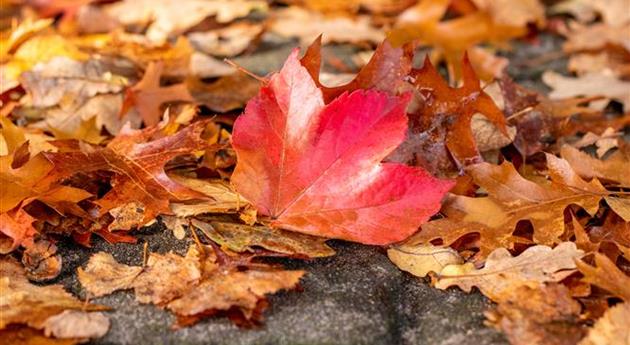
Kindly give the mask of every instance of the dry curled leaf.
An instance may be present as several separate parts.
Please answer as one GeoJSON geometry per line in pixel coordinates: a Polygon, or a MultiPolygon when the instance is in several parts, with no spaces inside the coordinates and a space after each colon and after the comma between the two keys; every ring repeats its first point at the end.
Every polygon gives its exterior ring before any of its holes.
{"type": "Polygon", "coordinates": [[[136,267],[117,263],[110,254],[98,253],[90,259],[85,269],[79,269],[79,281],[91,293],[99,296],[123,289],[134,289],[137,300],[143,303],[153,303],[171,310],[178,318],[178,326],[191,325],[200,319],[224,311],[237,310],[247,322],[256,322],[260,321],[265,295],[281,290],[294,288],[304,273],[303,271],[287,271],[273,268],[262,264],[252,265],[247,258],[230,257],[222,252],[220,261],[211,246],[191,247],[185,257],[170,253],[164,255],[153,253],[149,257],[146,267],[136,267]],[[233,265],[229,260],[237,260],[233,265]]]}
{"type": "Polygon", "coordinates": [[[622,299],[627,302],[630,301],[630,277],[616,267],[615,263],[602,254],[594,253],[596,268],[580,260],[576,260],[577,267],[584,276],[583,280],[597,286],[622,299]]]}
{"type": "Polygon", "coordinates": [[[445,202],[441,212],[447,217],[432,221],[422,226],[422,230],[412,238],[419,243],[427,243],[437,239],[442,239],[444,245],[450,245],[467,234],[478,234],[479,238],[474,246],[480,248],[475,257],[476,260],[482,260],[495,248],[513,248],[515,243],[531,243],[528,239],[513,235],[516,226],[520,221],[527,220],[532,223],[534,231],[533,241],[540,244],[552,245],[560,242],[560,236],[565,232],[564,211],[569,205],[578,204],[591,214],[595,214],[602,196],[606,195],[606,190],[595,180],[588,183],[575,174],[567,162],[554,156],[548,155],[547,160],[551,182],[547,184],[537,183],[526,179],[518,173],[511,163],[504,163],[498,166],[487,163],[480,163],[469,167],[467,171],[477,184],[486,190],[489,196],[476,198],[452,195],[445,202]]]}
{"type": "Polygon", "coordinates": [[[469,270],[463,275],[457,274],[462,269],[457,265],[447,266],[437,279],[435,286],[441,289],[445,289],[451,286],[457,286],[467,292],[471,291],[473,286],[478,287],[483,294],[496,301],[503,301],[512,294],[514,289],[524,286],[535,288],[543,283],[560,281],[576,271],[576,265],[575,261],[583,255],[583,251],[579,250],[573,242],[563,242],[553,249],[549,247],[540,245],[529,248],[515,258],[504,248],[497,249],[489,255],[482,269],[469,270]]]}
{"type": "Polygon", "coordinates": [[[302,234],[275,229],[264,226],[253,226],[242,224],[218,221],[214,221],[204,222],[193,218],[192,225],[199,229],[210,239],[220,245],[233,251],[238,252],[253,251],[257,246],[275,252],[294,256],[314,258],[334,255],[336,252],[325,243],[325,239],[302,234]]]}
{"type": "Polygon", "coordinates": [[[417,245],[406,243],[391,247],[387,252],[388,257],[397,267],[414,275],[420,277],[425,277],[430,271],[438,274],[448,265],[452,265],[463,264],[463,260],[457,252],[451,248],[447,247],[442,247],[430,245],[417,245]]]}

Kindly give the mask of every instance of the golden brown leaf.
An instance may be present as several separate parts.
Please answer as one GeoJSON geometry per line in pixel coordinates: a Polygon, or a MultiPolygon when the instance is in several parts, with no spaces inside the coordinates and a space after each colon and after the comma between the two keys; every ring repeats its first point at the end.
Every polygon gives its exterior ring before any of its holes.
{"type": "Polygon", "coordinates": [[[214,221],[204,222],[193,218],[192,225],[200,230],[210,239],[220,245],[233,251],[238,252],[252,251],[256,247],[261,247],[268,250],[279,253],[296,256],[302,256],[310,258],[332,256],[336,252],[325,243],[326,239],[264,226],[253,226],[242,224],[218,221],[214,221]]]}
{"type": "Polygon", "coordinates": [[[603,180],[615,182],[625,186],[630,186],[630,175],[626,172],[630,171],[630,152],[627,153],[621,150],[616,152],[605,160],[600,160],[578,150],[568,145],[564,145],[561,149],[561,155],[573,168],[578,174],[585,178],[597,178],[603,180]]]}
{"type": "Polygon", "coordinates": [[[625,274],[607,257],[599,253],[595,253],[595,260],[596,268],[580,260],[576,260],[577,267],[584,276],[583,280],[597,286],[622,299],[627,302],[630,301],[630,277],[625,274]]]}
{"type": "Polygon", "coordinates": [[[529,248],[516,257],[512,257],[508,250],[501,248],[495,250],[488,257],[483,268],[466,272],[465,275],[451,274],[460,270],[458,265],[447,266],[441,273],[435,285],[437,288],[444,289],[456,285],[465,291],[470,292],[473,286],[478,287],[483,294],[495,301],[503,301],[513,293],[514,289],[523,286],[535,288],[546,282],[558,282],[576,271],[575,261],[583,255],[583,251],[577,249],[575,244],[571,242],[563,242],[553,249],[549,247],[540,245],[529,248]]]}
{"type": "Polygon", "coordinates": [[[630,344],[630,330],[628,327],[628,320],[630,320],[630,303],[626,302],[617,305],[609,309],[594,325],[589,331],[587,335],[578,345],[625,345],[630,344]]]}
{"type": "Polygon", "coordinates": [[[555,344],[559,345],[563,344],[570,345],[574,344],[581,339],[585,332],[585,328],[579,325],[580,304],[571,297],[569,289],[560,284],[553,283],[538,287],[521,286],[513,290],[511,294],[499,303],[497,307],[486,314],[492,323],[499,329],[505,333],[510,343],[516,345],[528,345],[533,344],[540,345],[555,344]]]}
{"type": "MultiPolygon", "coordinates": [[[[22,267],[14,260],[9,257],[0,258],[0,288],[2,292],[0,323],[0,329],[4,329],[10,325],[17,324],[24,325],[36,329],[45,329],[50,322],[55,323],[55,327],[67,327],[70,320],[59,320],[59,315],[68,310],[73,310],[79,313],[88,314],[93,311],[106,310],[107,307],[84,302],[77,299],[65,291],[61,285],[36,286],[29,283],[22,267]]],[[[98,325],[92,325],[99,329],[99,335],[103,330],[102,324],[98,325]]],[[[72,338],[77,338],[72,334],[65,333],[72,338]]],[[[87,329],[83,331],[89,332],[91,330],[87,329]]]]}

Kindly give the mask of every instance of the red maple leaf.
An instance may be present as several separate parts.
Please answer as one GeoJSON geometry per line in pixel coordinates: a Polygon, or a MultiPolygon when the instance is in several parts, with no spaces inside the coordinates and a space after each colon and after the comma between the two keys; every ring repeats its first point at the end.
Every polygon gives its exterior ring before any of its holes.
{"type": "Polygon", "coordinates": [[[244,114],[239,117],[234,125],[233,144],[239,159],[231,180],[236,189],[255,205],[260,213],[272,217],[272,225],[299,232],[372,244],[386,244],[402,240],[417,230],[418,226],[439,210],[442,197],[454,183],[435,178],[422,169],[395,163],[380,162],[404,140],[407,127],[405,109],[410,99],[410,95],[396,96],[374,90],[358,90],[351,93],[344,93],[326,105],[322,93],[309,73],[298,60],[298,51],[293,51],[281,71],[271,77],[247,106],[244,114]]]}

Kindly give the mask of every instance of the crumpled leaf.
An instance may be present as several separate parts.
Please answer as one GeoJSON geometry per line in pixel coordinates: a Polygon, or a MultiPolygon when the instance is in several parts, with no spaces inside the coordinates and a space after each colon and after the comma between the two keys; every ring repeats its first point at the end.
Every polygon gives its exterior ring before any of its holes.
{"type": "Polygon", "coordinates": [[[257,226],[219,221],[212,221],[206,222],[196,219],[192,219],[192,225],[200,230],[210,239],[220,245],[233,251],[238,252],[253,251],[255,247],[260,247],[275,252],[295,256],[313,258],[330,256],[335,254],[335,251],[326,244],[324,239],[307,235],[275,229],[264,226],[257,226]]]}
{"type": "Polygon", "coordinates": [[[622,345],[630,343],[630,335],[628,332],[627,320],[630,320],[630,303],[627,302],[618,304],[606,311],[606,313],[599,319],[596,322],[590,330],[587,335],[578,345],[622,345]]]}
{"type": "Polygon", "coordinates": [[[29,283],[22,266],[10,257],[2,257],[0,261],[0,288],[2,292],[0,303],[2,310],[0,317],[0,331],[11,325],[24,325],[37,330],[45,329],[53,322],[56,329],[65,328],[68,332],[60,335],[66,335],[70,338],[77,338],[78,331],[84,332],[97,331],[92,335],[99,335],[105,331],[104,322],[109,326],[109,322],[100,318],[99,324],[89,324],[97,329],[76,330],[71,327],[72,320],[59,316],[65,311],[72,311],[83,314],[81,317],[86,317],[94,311],[107,310],[109,307],[84,302],[77,299],[65,291],[62,285],[35,286],[29,283]]]}
{"type": "Polygon", "coordinates": [[[62,265],[62,259],[61,255],[57,253],[57,248],[55,244],[45,239],[38,239],[31,245],[27,246],[22,256],[22,263],[25,269],[27,278],[32,281],[43,282],[51,280],[55,278],[61,273],[62,265]]]}
{"type": "Polygon", "coordinates": [[[465,56],[463,63],[463,85],[458,88],[451,88],[427,58],[422,68],[412,70],[413,85],[419,96],[418,109],[409,114],[410,129],[406,140],[389,158],[395,161],[408,162],[425,168],[435,174],[452,165],[451,158],[460,166],[480,160],[479,154],[471,128],[472,119],[475,114],[481,113],[504,134],[507,139],[508,134],[504,115],[489,95],[482,91],[480,82],[468,60],[465,56]]]}
{"type": "Polygon", "coordinates": [[[235,188],[258,209],[259,214],[272,217],[272,225],[290,230],[332,238],[338,238],[372,244],[384,244],[402,240],[413,232],[437,210],[440,199],[453,183],[436,179],[423,170],[398,164],[380,162],[403,138],[406,127],[404,112],[409,96],[393,97],[377,91],[355,91],[349,94],[344,94],[325,106],[322,93],[297,58],[298,51],[293,51],[280,72],[272,76],[256,97],[249,102],[244,114],[235,121],[232,140],[238,159],[231,181],[235,188]]]}
{"type": "Polygon", "coordinates": [[[630,277],[623,273],[609,258],[602,254],[598,253],[594,253],[596,268],[580,260],[576,260],[577,267],[584,276],[583,281],[590,283],[597,286],[622,299],[626,302],[630,301],[630,277]]]}
{"type": "Polygon", "coordinates": [[[157,43],[162,43],[172,35],[179,34],[202,21],[205,17],[214,16],[216,21],[220,23],[225,23],[247,15],[254,10],[263,11],[267,10],[267,2],[257,0],[182,0],[127,0],[106,6],[105,10],[109,15],[125,25],[143,24],[149,24],[146,34],[148,39],[157,43]]]}
{"type": "Polygon", "coordinates": [[[517,223],[523,220],[530,220],[534,229],[533,239],[535,243],[551,245],[561,242],[559,238],[565,230],[564,219],[564,209],[571,204],[581,205],[589,214],[595,214],[600,201],[606,190],[595,180],[588,183],[575,174],[567,162],[554,156],[547,155],[548,168],[552,182],[547,185],[536,183],[523,178],[509,162],[498,166],[487,163],[481,163],[471,166],[467,170],[477,184],[488,192],[488,197],[475,198],[452,195],[445,202],[441,212],[447,217],[424,224],[421,231],[412,237],[418,243],[427,243],[437,239],[442,239],[444,245],[450,245],[467,234],[478,233],[479,239],[475,245],[479,250],[474,259],[481,260],[496,248],[513,248],[514,243],[530,243],[528,239],[513,235],[517,223]]]}
{"type": "Polygon", "coordinates": [[[389,258],[397,267],[414,275],[420,277],[424,277],[431,272],[439,274],[446,266],[450,265],[463,264],[463,260],[457,252],[451,248],[447,247],[442,247],[430,245],[416,245],[406,242],[400,245],[394,246],[387,250],[387,254],[389,258]]]}
{"type": "MultiPolygon", "coordinates": [[[[172,135],[163,137],[159,127],[150,127],[143,130],[124,129],[104,148],[85,148],[68,152],[44,153],[45,157],[54,165],[54,171],[46,178],[53,181],[68,178],[78,173],[87,173],[101,170],[114,172],[111,182],[112,189],[101,198],[93,202],[100,206],[101,215],[119,206],[134,202],[142,205],[138,212],[144,213],[140,221],[134,225],[139,226],[145,224],[161,213],[170,214],[169,202],[193,199],[205,199],[204,195],[181,185],[170,179],[164,171],[164,165],[173,158],[205,148],[207,144],[199,137],[205,126],[206,122],[197,122],[172,135]]],[[[120,230],[128,230],[128,226],[120,230]]]]}
{"type": "Polygon", "coordinates": [[[85,269],[78,269],[79,281],[92,294],[101,296],[117,290],[134,288],[136,295],[136,299],[142,303],[153,303],[171,310],[178,316],[180,326],[189,325],[204,317],[208,317],[219,311],[238,310],[246,320],[257,322],[260,318],[261,307],[260,302],[266,295],[280,290],[294,288],[304,273],[303,271],[286,271],[260,265],[253,265],[244,260],[234,257],[238,261],[234,265],[229,262],[230,257],[218,257],[210,246],[195,247],[191,245],[185,257],[172,253],[164,254],[151,253],[146,267],[136,267],[117,263],[110,254],[98,253],[90,259],[85,269]],[[125,279],[120,279],[121,271],[125,279]]]}
{"type": "Polygon", "coordinates": [[[435,286],[441,289],[445,289],[451,286],[457,286],[469,293],[474,285],[478,287],[483,294],[496,301],[501,301],[511,294],[516,287],[526,286],[534,288],[545,282],[558,282],[576,271],[576,265],[575,261],[583,255],[583,251],[579,250],[573,242],[563,242],[553,249],[549,247],[540,245],[529,248],[514,258],[506,248],[495,249],[488,257],[482,269],[467,270],[464,275],[459,275],[460,266],[454,265],[446,267],[437,279],[435,286]]]}

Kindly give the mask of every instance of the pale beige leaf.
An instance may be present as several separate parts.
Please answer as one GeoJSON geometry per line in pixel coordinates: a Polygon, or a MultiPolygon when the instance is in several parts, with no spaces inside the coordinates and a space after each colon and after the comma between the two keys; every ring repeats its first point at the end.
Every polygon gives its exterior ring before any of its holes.
{"type": "Polygon", "coordinates": [[[596,322],[587,335],[578,345],[626,345],[630,344],[630,328],[627,323],[630,319],[630,302],[625,302],[617,305],[607,310],[601,318],[596,322]]]}
{"type": "Polygon", "coordinates": [[[456,251],[449,247],[442,247],[430,245],[417,245],[403,244],[398,246],[394,246],[387,250],[387,255],[391,261],[402,270],[419,277],[424,277],[430,272],[441,273],[444,268],[448,265],[453,265],[462,264],[463,260],[460,255],[456,251]]]}
{"type": "Polygon", "coordinates": [[[539,245],[529,248],[518,256],[512,257],[508,250],[501,248],[496,250],[489,255],[483,268],[478,270],[468,272],[464,275],[448,275],[444,272],[437,278],[436,287],[444,289],[455,285],[468,292],[475,286],[479,288],[483,294],[496,301],[500,300],[516,287],[521,286],[537,286],[542,283],[559,281],[576,271],[575,260],[583,256],[583,251],[579,250],[573,242],[563,242],[555,248],[539,245]]]}
{"type": "Polygon", "coordinates": [[[141,273],[143,267],[130,266],[118,263],[110,253],[100,252],[91,256],[85,269],[81,268],[77,270],[78,279],[83,287],[89,292],[91,296],[98,297],[106,295],[118,290],[129,289],[133,287],[133,282],[137,276],[141,273]]]}
{"type": "Polygon", "coordinates": [[[44,322],[44,332],[46,336],[65,339],[70,338],[99,338],[105,335],[109,329],[110,325],[110,321],[103,313],[97,312],[90,313],[76,310],[67,310],[57,315],[51,316],[44,322]]]}

